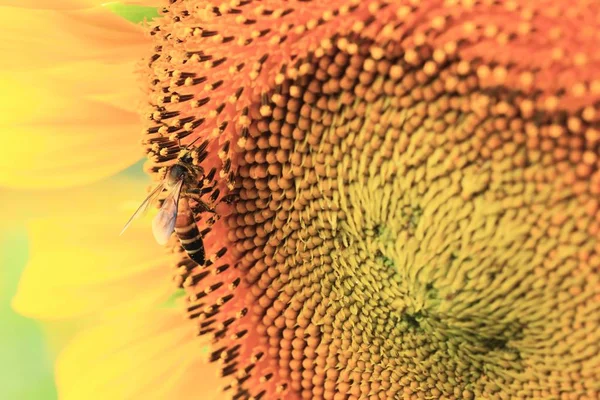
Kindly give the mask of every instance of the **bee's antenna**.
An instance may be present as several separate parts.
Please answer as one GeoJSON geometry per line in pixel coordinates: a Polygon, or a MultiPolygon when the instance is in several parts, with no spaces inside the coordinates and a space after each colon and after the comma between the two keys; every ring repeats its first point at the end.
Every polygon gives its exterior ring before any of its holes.
{"type": "Polygon", "coordinates": [[[185,148],[186,151],[190,146],[201,138],[201,136],[198,136],[198,137],[188,144],[185,148]]]}

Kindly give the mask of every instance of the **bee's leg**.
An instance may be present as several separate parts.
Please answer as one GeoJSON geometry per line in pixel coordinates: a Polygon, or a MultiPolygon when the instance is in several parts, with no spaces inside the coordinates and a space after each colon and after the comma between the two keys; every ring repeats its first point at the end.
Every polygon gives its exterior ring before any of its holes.
{"type": "Polygon", "coordinates": [[[185,192],[185,196],[190,198],[196,201],[201,211],[206,211],[210,212],[214,214],[215,212],[214,207],[211,206],[201,199],[201,195],[200,195],[189,190],[185,192]]]}
{"type": "Polygon", "coordinates": [[[201,201],[201,193],[197,190],[189,189],[182,193],[182,194],[188,197],[197,201],[201,201]]]}
{"type": "Polygon", "coordinates": [[[183,194],[190,195],[191,198],[191,195],[200,195],[201,193],[201,189],[195,188],[187,188],[183,193],[183,194]]]}
{"type": "Polygon", "coordinates": [[[187,189],[185,193],[189,193],[201,196],[214,191],[215,186],[204,186],[206,187],[196,188],[191,188],[187,189]]]}
{"type": "Polygon", "coordinates": [[[233,190],[223,197],[221,198],[220,202],[223,202],[227,204],[231,204],[239,200],[240,196],[240,189],[235,189],[237,190],[233,190]]]}
{"type": "Polygon", "coordinates": [[[201,197],[207,193],[200,189],[187,189],[186,191],[181,194],[184,195],[199,202],[202,201],[201,197]]]}

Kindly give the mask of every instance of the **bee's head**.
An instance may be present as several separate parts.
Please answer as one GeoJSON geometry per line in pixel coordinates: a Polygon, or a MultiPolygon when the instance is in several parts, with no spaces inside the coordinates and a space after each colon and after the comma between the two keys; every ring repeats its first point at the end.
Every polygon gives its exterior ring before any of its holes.
{"type": "Polygon", "coordinates": [[[198,175],[202,175],[203,171],[201,167],[194,165],[194,159],[193,152],[196,149],[186,149],[181,150],[177,158],[177,162],[168,169],[166,179],[169,184],[174,184],[183,179],[187,183],[194,181],[198,175]]]}
{"type": "Polygon", "coordinates": [[[173,184],[179,181],[180,180],[185,178],[188,173],[188,172],[187,168],[183,165],[179,163],[178,163],[170,167],[167,173],[166,179],[168,183],[169,184],[173,184]]]}
{"type": "Polygon", "coordinates": [[[181,162],[186,163],[192,163],[193,158],[190,150],[186,148],[186,149],[181,150],[178,156],[178,160],[181,162]]]}

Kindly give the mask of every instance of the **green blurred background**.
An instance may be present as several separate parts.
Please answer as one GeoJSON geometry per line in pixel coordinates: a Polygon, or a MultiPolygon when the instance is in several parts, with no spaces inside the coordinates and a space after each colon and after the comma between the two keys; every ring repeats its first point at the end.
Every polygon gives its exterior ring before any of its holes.
{"type": "MultiPolygon", "coordinates": [[[[51,343],[44,333],[50,324],[43,324],[16,314],[11,307],[11,299],[15,295],[19,279],[28,258],[28,242],[25,220],[14,220],[0,226],[0,400],[51,400],[58,399],[54,382],[53,366],[56,355],[56,343],[51,343]]],[[[140,23],[144,18],[151,19],[158,16],[157,10],[151,7],[129,6],[115,1],[104,6],[133,23],[140,23]]],[[[142,161],[122,173],[122,175],[142,180],[148,180],[142,170],[142,161]]],[[[68,326],[64,331],[69,332],[68,326]]]]}

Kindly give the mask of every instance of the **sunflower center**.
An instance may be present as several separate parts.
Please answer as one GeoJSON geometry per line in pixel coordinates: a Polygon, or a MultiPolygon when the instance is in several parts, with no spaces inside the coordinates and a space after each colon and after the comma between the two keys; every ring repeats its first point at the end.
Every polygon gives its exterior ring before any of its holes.
{"type": "Polygon", "coordinates": [[[580,284],[550,280],[541,291],[540,278],[554,274],[584,236],[574,221],[586,215],[573,198],[548,209],[548,201],[566,196],[569,190],[552,194],[552,184],[532,179],[541,168],[518,130],[506,129],[515,110],[507,101],[516,94],[502,89],[490,95],[478,94],[477,82],[458,60],[410,65],[401,49],[392,45],[383,53],[374,55],[372,42],[349,36],[330,47],[297,62],[254,110],[255,119],[243,141],[243,156],[239,170],[241,192],[235,215],[229,219],[230,239],[244,255],[242,264],[262,339],[278,363],[280,377],[304,398],[333,398],[339,394],[361,397],[383,392],[390,399],[402,392],[453,395],[464,398],[542,388],[544,383],[524,385],[514,377],[527,371],[543,382],[546,371],[537,367],[546,357],[559,358],[560,352],[550,349],[555,329],[543,321],[559,319],[556,293],[581,292],[580,284]],[[457,91],[446,90],[451,83],[457,91]]]}
{"type": "Polygon", "coordinates": [[[347,2],[235,3],[235,7],[197,2],[172,2],[168,21],[153,31],[161,45],[150,59],[153,109],[147,140],[156,171],[180,151],[180,140],[206,139],[206,157],[197,160],[216,180],[211,199],[220,204],[215,219],[199,221],[208,256],[203,266],[182,258],[181,281],[190,294],[189,316],[197,320],[200,335],[212,339],[211,361],[222,361],[221,374],[233,377],[227,389],[233,398],[339,399],[374,398],[573,398],[583,393],[598,397],[598,287],[600,214],[597,196],[600,191],[597,85],[595,72],[579,49],[593,48],[591,35],[565,35],[565,42],[549,50],[547,26],[578,27],[572,11],[540,16],[519,4],[387,3],[354,1],[347,2]]]}

